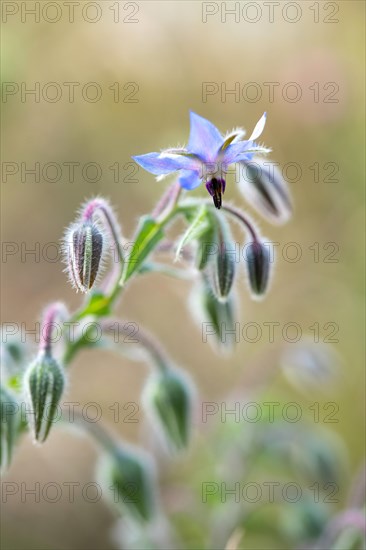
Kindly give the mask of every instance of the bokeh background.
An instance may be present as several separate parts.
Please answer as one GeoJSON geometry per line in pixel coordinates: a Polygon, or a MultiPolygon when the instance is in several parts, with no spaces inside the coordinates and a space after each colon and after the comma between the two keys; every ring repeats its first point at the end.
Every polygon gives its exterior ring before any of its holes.
{"type": "MultiPolygon", "coordinates": [[[[224,13],[225,2],[155,1],[97,2],[83,14],[84,0],[75,10],[73,23],[63,2],[54,2],[62,12],[59,20],[51,24],[56,12],[51,5],[36,23],[33,16],[22,12],[22,4],[30,8],[35,2],[3,2],[2,81],[31,88],[40,83],[40,97],[2,94],[2,239],[20,249],[2,257],[2,323],[23,323],[31,330],[44,306],[54,299],[65,301],[70,309],[77,307],[81,300],[68,283],[60,261],[51,261],[55,251],[46,245],[58,242],[82,201],[98,193],[109,198],[115,207],[125,236],[131,238],[139,217],[150,211],[167,185],[141,169],[135,173],[130,156],[184,143],[188,139],[190,109],[213,121],[222,131],[243,125],[249,132],[266,109],[269,121],[262,138],[273,149],[272,158],[282,165],[291,162],[301,166],[301,177],[290,184],[295,206],[294,218],[283,228],[259,222],[264,235],[280,244],[272,290],[263,303],[251,302],[242,276],[238,290],[242,322],[298,322],[305,337],[314,323],[319,323],[321,340],[330,332],[323,327],[331,321],[340,327],[333,346],[343,359],[340,383],[325,394],[304,395],[288,385],[281,374],[271,377],[270,396],[300,403],[304,411],[316,400],[322,405],[330,400],[339,404],[338,421],[330,427],[342,437],[349,452],[349,477],[358,469],[364,457],[364,209],[364,3],[359,1],[317,2],[319,19],[308,1],[297,2],[300,18],[281,2],[270,23],[267,7],[261,2],[244,13],[246,2],[240,2],[240,18],[224,13]],[[84,84],[96,82],[102,93],[99,101],[89,102],[80,94],[84,84]],[[302,255],[297,262],[286,261],[281,252],[289,241],[298,243],[302,255]],[[49,82],[56,82],[63,93],[55,103],[45,100],[41,92],[49,82]],[[41,167],[40,181],[22,173],[21,162],[31,168],[37,161],[41,167]],[[52,161],[63,168],[57,182],[51,167],[45,178],[41,168],[52,161]],[[103,172],[95,183],[93,167],[84,178],[81,167],[96,162],[103,172]],[[202,92],[205,82],[216,83],[219,92],[204,98],[202,92]],[[324,261],[332,249],[323,247],[335,242],[337,262],[324,261]],[[285,90],[289,82],[296,82],[302,98],[293,103],[294,88],[285,90]],[[76,82],[74,103],[69,101],[66,82],[76,82]],[[221,95],[221,90],[232,90],[237,82],[241,96],[221,95]],[[73,182],[64,163],[77,162],[73,182]],[[247,84],[255,82],[262,95],[257,99],[247,84]],[[4,16],[4,4],[11,4],[18,13],[4,16]],[[273,101],[269,96],[267,82],[276,82],[273,101]],[[319,243],[320,259],[314,262],[314,243],[319,243]],[[38,247],[38,257],[23,253],[38,247]],[[314,178],[314,163],[319,165],[319,178],[314,178]],[[109,167],[119,165],[118,178],[109,167]],[[7,173],[11,166],[17,165],[16,174],[7,173]],[[118,81],[119,101],[115,101],[115,90],[118,81]],[[113,21],[119,5],[119,22],[113,21]]],[[[276,370],[279,353],[286,343],[280,335],[271,345],[265,335],[256,343],[241,341],[232,357],[222,358],[202,341],[200,329],[194,323],[188,301],[191,284],[152,274],[133,282],[118,307],[121,315],[147,327],[161,339],[172,357],[194,377],[201,400],[219,401],[234,388],[244,389],[259,369],[276,370]]],[[[9,550],[52,548],[64,549],[113,548],[110,532],[116,518],[102,501],[92,504],[76,493],[75,503],[68,502],[66,494],[55,504],[12,497],[1,509],[3,547],[9,550]]],[[[138,402],[147,372],[146,366],[103,352],[82,352],[70,370],[67,397],[69,401],[101,403],[104,422],[121,437],[149,448],[142,411],[138,412],[138,423],[113,422],[112,403],[138,402]]],[[[56,429],[43,447],[34,446],[29,436],[25,436],[4,479],[27,484],[74,481],[82,485],[94,479],[96,451],[90,441],[56,429]]],[[[170,465],[169,477],[200,471],[205,481],[205,463],[186,458],[170,465]]],[[[224,198],[246,207],[233,182],[229,184],[224,198]]],[[[273,547],[271,541],[251,542],[253,548],[273,547]]],[[[206,196],[203,185],[193,194],[206,196]]],[[[203,445],[198,437],[193,445],[203,445]]]]}

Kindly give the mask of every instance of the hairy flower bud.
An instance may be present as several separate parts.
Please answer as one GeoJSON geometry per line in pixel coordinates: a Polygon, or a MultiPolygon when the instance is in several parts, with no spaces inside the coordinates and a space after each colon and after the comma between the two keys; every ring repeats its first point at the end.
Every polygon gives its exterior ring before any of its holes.
{"type": "Polygon", "coordinates": [[[231,293],[227,302],[221,302],[215,297],[207,280],[203,279],[202,283],[198,285],[194,288],[189,302],[190,308],[201,331],[203,343],[209,343],[216,351],[217,347],[221,351],[231,351],[237,338],[235,318],[235,294],[231,293]]]}
{"type": "Polygon", "coordinates": [[[0,389],[0,470],[2,471],[9,466],[11,460],[13,449],[19,434],[20,418],[20,407],[14,396],[8,390],[1,386],[0,389]]]}
{"type": "Polygon", "coordinates": [[[168,369],[152,374],[145,387],[143,397],[144,404],[149,412],[151,412],[156,424],[164,436],[170,448],[177,450],[181,449],[187,446],[189,439],[191,426],[192,404],[192,396],[191,385],[186,377],[179,371],[171,369],[168,369]]]}
{"type": "Polygon", "coordinates": [[[57,420],[57,409],[64,388],[65,378],[63,370],[52,356],[48,353],[42,351],[28,368],[25,374],[25,389],[28,418],[35,440],[43,443],[46,439],[52,425],[57,420]]]}
{"type": "Polygon", "coordinates": [[[120,447],[105,455],[100,463],[97,476],[101,484],[105,489],[105,494],[109,496],[109,501],[123,514],[127,514],[133,519],[139,522],[148,522],[154,516],[155,506],[154,483],[151,466],[147,460],[142,454],[130,449],[120,447]]]}
{"type": "Polygon", "coordinates": [[[273,163],[260,159],[256,159],[252,162],[242,163],[241,177],[239,183],[239,188],[246,199],[257,211],[261,215],[273,223],[283,224],[287,222],[291,216],[292,212],[292,206],[289,191],[286,183],[283,178],[281,173],[273,163]]]}
{"type": "Polygon", "coordinates": [[[268,287],[270,271],[270,256],[268,248],[258,241],[256,241],[249,244],[247,248],[246,255],[249,282],[250,288],[254,295],[254,296],[259,297],[264,295],[268,287]]]}
{"type": "Polygon", "coordinates": [[[67,269],[72,284],[79,290],[83,292],[88,292],[92,287],[96,280],[101,264],[104,246],[104,237],[98,226],[90,221],[86,221],[72,226],[68,232],[66,240],[67,269]]]}
{"type": "Polygon", "coordinates": [[[234,244],[228,227],[221,220],[217,222],[215,234],[214,249],[214,253],[209,260],[206,271],[207,277],[207,281],[217,299],[221,302],[227,301],[229,295],[234,281],[235,271],[235,257],[234,244]]]}
{"type": "Polygon", "coordinates": [[[235,272],[235,263],[232,254],[228,250],[227,243],[219,244],[219,249],[216,262],[216,268],[213,274],[212,283],[212,288],[218,300],[223,302],[227,301],[230,292],[233,284],[235,272]]]}

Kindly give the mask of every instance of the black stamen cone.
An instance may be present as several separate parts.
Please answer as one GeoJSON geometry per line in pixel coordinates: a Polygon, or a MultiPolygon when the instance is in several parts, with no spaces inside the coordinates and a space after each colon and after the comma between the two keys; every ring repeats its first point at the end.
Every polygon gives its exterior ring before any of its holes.
{"type": "Polygon", "coordinates": [[[225,188],[225,181],[221,179],[213,178],[213,179],[209,181],[206,185],[206,187],[210,195],[212,196],[214,204],[217,209],[220,209],[222,205],[222,195],[224,194],[225,188]]]}

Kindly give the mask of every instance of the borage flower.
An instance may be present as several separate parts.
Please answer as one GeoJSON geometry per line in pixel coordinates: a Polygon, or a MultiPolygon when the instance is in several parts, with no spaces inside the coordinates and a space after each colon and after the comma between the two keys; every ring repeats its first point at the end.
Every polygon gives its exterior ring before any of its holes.
{"type": "Polygon", "coordinates": [[[222,204],[222,195],[225,191],[227,170],[231,164],[250,161],[254,155],[268,153],[270,150],[254,142],[261,134],[264,128],[266,120],[266,113],[261,117],[248,140],[243,140],[245,133],[242,129],[237,129],[223,137],[218,129],[209,121],[191,111],[190,116],[190,135],[187,148],[167,149],[159,153],[155,152],[132,157],[139,165],[160,179],[173,172],[180,171],[179,181],[180,186],[187,190],[192,190],[199,186],[201,182],[205,181],[206,187],[213,200],[215,207],[220,209],[222,204]]]}

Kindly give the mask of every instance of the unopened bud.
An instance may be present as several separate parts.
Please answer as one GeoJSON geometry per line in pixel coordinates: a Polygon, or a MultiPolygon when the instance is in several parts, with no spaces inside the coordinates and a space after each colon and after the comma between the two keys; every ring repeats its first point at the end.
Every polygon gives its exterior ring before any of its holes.
{"type": "Polygon", "coordinates": [[[233,249],[234,245],[228,232],[224,227],[220,226],[217,228],[216,241],[217,251],[210,259],[206,269],[207,281],[211,288],[216,298],[221,302],[227,301],[229,295],[233,285],[235,273],[235,261],[233,255],[233,249]]]}
{"type": "Polygon", "coordinates": [[[67,270],[72,284],[79,290],[83,292],[87,292],[91,289],[97,278],[100,269],[104,246],[104,237],[98,226],[90,221],[86,221],[72,226],[67,233],[66,242],[67,270]]]}
{"type": "Polygon", "coordinates": [[[245,198],[257,211],[261,215],[273,223],[282,224],[286,223],[292,215],[292,207],[290,195],[287,185],[281,173],[275,165],[261,159],[255,159],[255,161],[247,163],[242,163],[241,177],[239,183],[239,188],[245,198]]]}
{"type": "Polygon", "coordinates": [[[189,439],[191,428],[192,404],[192,396],[191,385],[188,380],[181,372],[171,369],[167,369],[152,375],[148,381],[144,389],[143,400],[147,409],[152,415],[158,427],[164,436],[170,448],[177,450],[181,449],[187,446],[189,439]]]}
{"type": "Polygon", "coordinates": [[[98,478],[104,490],[104,494],[108,495],[108,499],[122,514],[126,514],[136,521],[144,523],[152,519],[155,509],[154,481],[151,466],[145,457],[140,453],[124,448],[117,448],[110,454],[104,456],[99,466],[98,478]]]}
{"type": "Polygon", "coordinates": [[[268,248],[258,241],[254,241],[248,245],[246,255],[248,274],[250,288],[256,298],[264,295],[268,287],[270,271],[270,256],[268,248]]]}
{"type": "Polygon", "coordinates": [[[201,284],[194,288],[190,300],[190,309],[193,313],[196,321],[202,331],[207,329],[210,336],[206,340],[213,346],[215,350],[218,349],[223,352],[229,352],[233,349],[236,338],[235,305],[236,300],[233,292],[226,302],[219,302],[213,293],[210,286],[204,278],[201,284]]]}
{"type": "Polygon", "coordinates": [[[52,356],[46,352],[41,352],[28,369],[25,374],[25,389],[28,418],[35,440],[43,443],[46,439],[52,425],[57,419],[58,406],[65,384],[65,378],[63,370],[52,356]]]}
{"type": "Polygon", "coordinates": [[[197,239],[197,249],[195,261],[197,269],[201,272],[207,266],[212,257],[217,251],[217,245],[214,238],[215,236],[215,232],[213,226],[204,235],[197,239]]]}
{"type": "Polygon", "coordinates": [[[1,385],[0,390],[0,470],[2,472],[9,466],[15,444],[18,438],[20,422],[20,408],[18,403],[12,393],[3,387],[1,385]]]}
{"type": "Polygon", "coordinates": [[[228,297],[233,285],[235,272],[235,263],[232,254],[228,253],[226,243],[219,249],[213,280],[213,289],[218,300],[223,302],[227,301],[228,297]]]}

